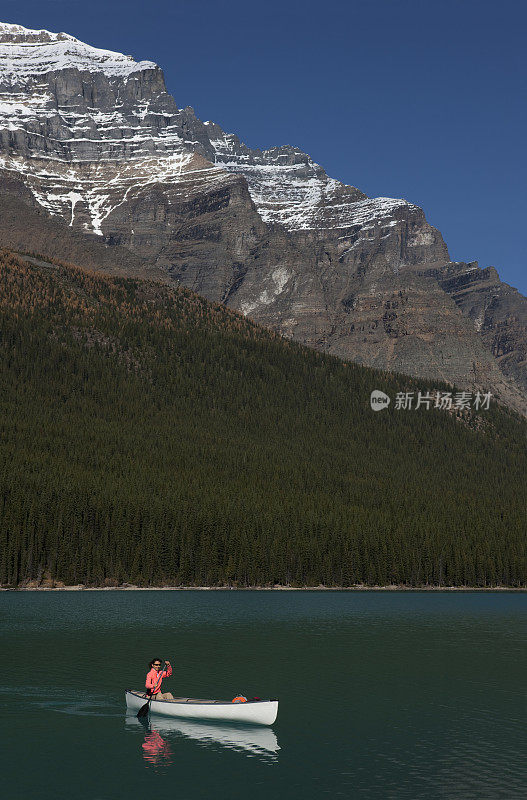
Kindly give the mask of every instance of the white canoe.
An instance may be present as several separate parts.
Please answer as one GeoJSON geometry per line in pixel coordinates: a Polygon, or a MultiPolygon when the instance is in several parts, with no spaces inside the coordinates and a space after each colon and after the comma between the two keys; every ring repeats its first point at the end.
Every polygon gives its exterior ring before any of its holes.
{"type": "MultiPolygon", "coordinates": [[[[171,717],[211,720],[216,720],[263,725],[271,725],[275,722],[278,711],[278,700],[262,700],[248,701],[244,703],[233,703],[229,701],[204,700],[188,698],[176,698],[172,700],[152,700],[150,704],[150,713],[171,717]]],[[[131,712],[136,712],[149,700],[143,691],[127,690],[125,695],[127,707],[131,712]]]]}

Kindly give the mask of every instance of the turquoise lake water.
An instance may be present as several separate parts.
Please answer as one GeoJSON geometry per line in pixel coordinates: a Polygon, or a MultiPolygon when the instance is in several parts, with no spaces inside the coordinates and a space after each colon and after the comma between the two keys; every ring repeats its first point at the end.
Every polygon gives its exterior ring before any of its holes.
{"type": "Polygon", "coordinates": [[[2,796],[38,800],[130,800],[165,797],[181,800],[259,798],[366,798],[370,800],[513,800],[527,797],[525,682],[527,671],[527,593],[279,592],[124,592],[0,592],[2,752],[2,796]],[[277,724],[267,729],[171,721],[153,717],[147,728],[125,713],[124,689],[143,687],[147,664],[154,656],[171,660],[175,673],[163,688],[184,696],[230,698],[240,694],[280,698],[277,724]]]}

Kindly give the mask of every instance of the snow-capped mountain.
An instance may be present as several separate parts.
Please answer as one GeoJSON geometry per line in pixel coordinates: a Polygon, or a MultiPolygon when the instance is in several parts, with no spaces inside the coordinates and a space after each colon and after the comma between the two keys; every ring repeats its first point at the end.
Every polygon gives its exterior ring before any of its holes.
{"type": "Polygon", "coordinates": [[[301,342],[367,364],[420,376],[443,378],[461,387],[491,389],[516,407],[521,406],[520,389],[525,392],[525,300],[496,277],[474,265],[452,265],[440,233],[428,224],[421,209],[402,199],[368,198],[360,191],[331,178],[300,149],[286,146],[254,151],[212,122],[200,122],[191,108],[179,109],[167,91],[161,69],[155,63],[92,47],[69,35],[0,22],[0,178],[3,188],[4,226],[0,220],[0,240],[23,249],[24,225],[17,226],[13,203],[21,202],[39,214],[38,226],[61,222],[64,242],[81,234],[116,252],[131,251],[146,267],[226,304],[301,342]]]}
{"type": "Polygon", "coordinates": [[[376,219],[394,225],[393,213],[410,205],[403,200],[384,198],[371,200],[359,191],[328,178],[323,169],[298,149],[286,146],[261,152],[252,150],[211,122],[201,123],[187,110],[181,113],[165,87],[162,72],[152,61],[135,62],[132,57],[88,46],[68,34],[29,30],[17,25],[0,24],[0,78],[1,82],[0,129],[3,167],[26,173],[38,202],[53,214],[62,214],[72,226],[80,214],[85,228],[103,237],[102,223],[121,202],[125,202],[133,188],[161,182],[181,183],[183,174],[205,172],[206,183],[223,178],[225,172],[242,175],[248,182],[250,194],[264,222],[281,224],[291,231],[367,225],[376,219]],[[204,165],[195,159],[198,153],[211,163],[204,165]],[[87,178],[85,168],[96,165],[87,178]]]}

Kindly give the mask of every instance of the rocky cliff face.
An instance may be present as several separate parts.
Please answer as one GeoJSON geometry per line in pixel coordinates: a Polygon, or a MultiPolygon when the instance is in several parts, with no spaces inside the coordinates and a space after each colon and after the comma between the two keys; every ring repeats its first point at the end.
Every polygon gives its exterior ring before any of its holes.
{"type": "Polygon", "coordinates": [[[494,270],[480,270],[474,265],[452,264],[440,233],[428,224],[421,209],[401,199],[367,198],[361,191],[332,179],[302,151],[289,146],[254,151],[215,124],[198,120],[191,108],[181,109],[167,92],[161,69],[151,62],[134,62],[131,57],[93,48],[69,36],[4,24],[0,26],[0,244],[24,241],[24,224],[17,225],[13,202],[31,206],[33,223],[49,242],[49,219],[65,232],[60,241],[86,241],[91,253],[105,253],[104,268],[127,271],[126,253],[130,253],[129,273],[138,275],[144,265],[145,274],[184,284],[211,299],[221,301],[305,344],[381,368],[446,380],[461,388],[490,390],[515,408],[522,408],[527,391],[526,364],[526,300],[499,280],[494,270]]]}
{"type": "Polygon", "coordinates": [[[525,394],[527,394],[527,317],[526,300],[518,291],[500,280],[495,268],[480,269],[476,261],[469,264],[453,262],[447,265],[439,275],[439,284],[453,299],[465,317],[469,318],[487,349],[492,352],[502,372],[506,375],[512,377],[525,394]]]}

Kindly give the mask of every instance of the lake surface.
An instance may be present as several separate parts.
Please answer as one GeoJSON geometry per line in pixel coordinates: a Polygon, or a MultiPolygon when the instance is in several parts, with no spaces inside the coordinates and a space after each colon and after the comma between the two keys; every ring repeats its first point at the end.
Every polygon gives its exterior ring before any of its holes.
{"type": "Polygon", "coordinates": [[[123,592],[0,593],[2,753],[2,795],[19,800],[130,800],[166,797],[181,800],[287,798],[365,798],[373,800],[487,800],[525,798],[527,791],[525,691],[527,640],[527,594],[507,593],[281,592],[123,592]],[[231,699],[237,694],[280,698],[279,718],[272,728],[262,729],[155,719],[146,728],[125,713],[124,688],[142,688],[148,662],[154,657],[169,658],[175,673],[163,686],[177,695],[231,699]]]}

